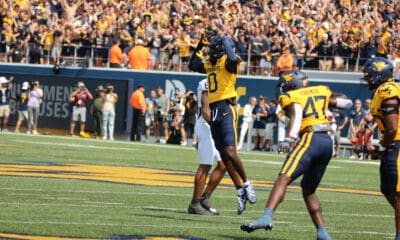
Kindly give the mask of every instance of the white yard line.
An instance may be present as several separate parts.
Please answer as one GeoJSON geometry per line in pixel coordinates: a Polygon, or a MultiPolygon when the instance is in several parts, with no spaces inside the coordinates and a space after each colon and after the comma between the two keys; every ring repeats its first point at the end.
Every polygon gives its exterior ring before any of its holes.
{"type": "MultiPolygon", "coordinates": [[[[331,162],[338,163],[349,163],[353,164],[370,165],[374,165],[378,166],[380,165],[380,161],[378,160],[349,160],[339,159],[337,160],[331,160],[331,162]]],[[[329,166],[328,167],[329,169],[329,166]]]]}
{"type": "MultiPolygon", "coordinates": [[[[130,146],[145,146],[153,148],[160,148],[175,149],[184,150],[195,151],[195,147],[189,147],[177,145],[165,144],[160,143],[156,144],[156,143],[134,142],[129,141],[125,140],[105,141],[93,139],[81,138],[73,138],[65,136],[47,135],[24,135],[24,136],[36,138],[44,138],[51,139],[51,138],[64,140],[76,142],[75,143],[76,145],[80,145],[76,143],[78,141],[82,142],[86,142],[83,146],[89,146],[85,144],[88,142],[91,142],[99,144],[103,144],[118,145],[119,147],[124,144],[130,146]]],[[[48,142],[26,141],[20,140],[12,140],[10,141],[19,142],[23,142],[35,144],[48,144],[50,143],[48,142]]],[[[100,148],[108,148],[106,147],[100,146],[100,148]]],[[[133,150],[132,148],[128,148],[128,149],[133,150]]],[[[117,148],[111,148],[114,149],[119,149],[117,148]]],[[[55,143],[51,143],[49,144],[54,144],[55,143]]]]}
{"type": "MultiPolygon", "coordinates": [[[[208,229],[219,230],[222,228],[219,226],[200,226],[190,225],[186,226],[182,225],[165,225],[159,224],[155,225],[147,224],[127,224],[111,223],[103,222],[99,223],[91,222],[78,222],[56,221],[20,221],[10,220],[12,221],[4,220],[0,220],[0,223],[14,224],[37,225],[66,225],[89,226],[95,226],[118,227],[123,227],[132,228],[137,227],[157,229],[163,228],[184,229],[208,229]]],[[[393,235],[393,233],[384,232],[368,231],[341,231],[329,228],[331,233],[345,234],[372,235],[382,236],[382,237],[386,236],[388,237],[393,235]]],[[[274,223],[289,225],[295,228],[295,231],[304,232],[309,232],[311,229],[308,227],[297,225],[295,225],[291,222],[278,221],[274,223]]],[[[236,224],[231,227],[224,226],[224,230],[233,230],[238,231],[238,227],[236,224]]],[[[215,218],[212,215],[211,218],[215,218]]]]}
{"type": "MultiPolygon", "coordinates": [[[[186,208],[169,208],[153,206],[142,206],[126,205],[125,203],[115,202],[94,202],[88,201],[81,204],[59,203],[44,203],[20,202],[16,202],[0,202],[0,206],[10,205],[19,206],[37,206],[50,207],[54,206],[73,207],[99,208],[118,208],[133,209],[152,210],[174,212],[186,212],[186,208]]],[[[350,217],[361,218],[359,217],[368,218],[385,218],[392,219],[394,215],[370,214],[348,213],[337,213],[325,212],[324,215],[335,216],[350,217]]],[[[278,210],[277,213],[279,215],[307,215],[307,211],[282,211],[278,210]]],[[[221,209],[220,207],[219,212],[236,212],[236,209],[221,209]]],[[[253,210],[247,209],[245,213],[260,213],[260,210],[253,210]]],[[[242,217],[220,216],[226,218],[242,218],[242,217]]]]}
{"type": "MultiPolygon", "coordinates": [[[[130,191],[129,192],[103,191],[81,190],[54,190],[31,188],[0,188],[0,191],[3,191],[3,194],[19,195],[15,193],[5,193],[4,191],[36,192],[45,192],[47,197],[51,193],[76,193],[99,194],[122,195],[148,195],[155,196],[178,197],[183,197],[185,198],[193,196],[189,193],[187,194],[175,193],[144,192],[130,191]]],[[[334,199],[332,200],[326,199],[323,199],[322,202],[346,203],[363,204],[371,204],[375,205],[378,204],[387,205],[386,201],[378,201],[380,202],[372,201],[361,201],[363,202],[334,199]]],[[[235,198],[235,193],[233,189],[230,193],[225,194],[219,193],[212,196],[218,198],[225,198],[223,199],[235,198]]],[[[286,197],[284,201],[296,201],[303,202],[303,198],[294,198],[286,197]]],[[[36,195],[40,197],[43,194],[37,194],[21,193],[21,195],[31,195],[35,196],[36,195]]],[[[263,192],[263,195],[267,196],[270,193],[266,192],[263,192]]],[[[261,199],[262,202],[266,199],[261,199]]]]}
{"type": "Polygon", "coordinates": [[[15,142],[21,143],[38,144],[36,145],[59,146],[71,147],[80,148],[85,148],[100,149],[119,150],[136,151],[136,149],[132,148],[113,147],[101,146],[90,145],[84,144],[76,144],[58,143],[39,142],[32,141],[20,140],[15,140],[15,142]]]}

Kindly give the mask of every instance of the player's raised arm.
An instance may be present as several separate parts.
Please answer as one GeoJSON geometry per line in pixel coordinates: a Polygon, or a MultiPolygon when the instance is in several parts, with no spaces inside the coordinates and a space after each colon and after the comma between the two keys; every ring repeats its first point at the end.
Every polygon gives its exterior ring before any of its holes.
{"type": "Polygon", "coordinates": [[[189,62],[188,66],[191,71],[193,71],[201,73],[206,73],[204,66],[203,58],[204,58],[202,50],[203,46],[204,46],[203,41],[203,35],[202,35],[198,44],[196,48],[193,52],[189,60],[189,62]]]}
{"type": "Polygon", "coordinates": [[[238,62],[239,60],[238,56],[234,53],[233,46],[233,42],[230,40],[225,36],[222,37],[222,42],[225,48],[228,58],[226,62],[226,69],[231,73],[237,73],[238,62]]]}

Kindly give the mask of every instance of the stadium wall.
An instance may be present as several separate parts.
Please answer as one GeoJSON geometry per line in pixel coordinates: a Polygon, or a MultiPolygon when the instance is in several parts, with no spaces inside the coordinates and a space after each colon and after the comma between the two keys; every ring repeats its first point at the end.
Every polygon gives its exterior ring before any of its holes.
{"type": "MultiPolygon", "coordinates": [[[[115,69],[62,67],[58,73],[53,73],[53,66],[45,65],[0,64],[0,75],[8,77],[15,76],[13,93],[21,89],[21,85],[25,81],[31,82],[36,80],[40,81],[41,86],[45,91],[40,113],[39,128],[44,127],[64,129],[68,129],[71,116],[68,97],[79,81],[83,81],[94,96],[96,87],[101,84],[112,83],[119,98],[116,108],[116,132],[129,131],[131,126],[132,110],[129,104],[129,98],[135,87],[140,84],[145,85],[146,93],[151,89],[159,86],[163,87],[167,96],[174,97],[177,92],[189,90],[196,91],[197,84],[205,75],[193,73],[146,71],[136,71],[124,69],[115,69]]],[[[359,79],[362,75],[358,73],[307,71],[310,78],[311,85],[326,84],[334,91],[345,93],[352,99],[359,98],[363,100],[370,97],[371,93],[359,79]]],[[[239,97],[239,105],[244,106],[250,96],[266,96],[270,99],[276,99],[276,89],[275,84],[278,77],[240,76],[237,82],[237,89],[239,97]]],[[[17,116],[15,106],[12,104],[11,111],[10,124],[15,124],[17,116]]],[[[88,110],[87,127],[88,131],[93,129],[92,119],[88,110]]]]}

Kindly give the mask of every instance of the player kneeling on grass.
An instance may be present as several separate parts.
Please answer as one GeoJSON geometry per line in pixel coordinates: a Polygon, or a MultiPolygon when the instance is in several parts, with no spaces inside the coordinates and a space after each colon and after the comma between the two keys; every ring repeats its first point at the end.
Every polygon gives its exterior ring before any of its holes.
{"type": "Polygon", "coordinates": [[[273,215],[279,204],[283,201],[287,186],[303,174],[301,185],[304,200],[310,215],[314,224],[317,229],[317,240],[326,240],[331,239],[324,225],[321,205],[315,193],[333,153],[333,144],[330,132],[332,131],[330,122],[326,115],[328,107],[333,107],[349,109],[352,105],[352,101],[348,99],[345,95],[331,92],[327,86],[316,86],[308,87],[308,78],[306,74],[300,71],[294,70],[282,74],[277,84],[281,91],[279,98],[279,102],[286,115],[290,118],[290,122],[285,141],[289,142],[293,145],[293,149],[289,152],[285,160],[266,204],[263,215],[258,219],[252,222],[240,226],[243,231],[251,232],[257,229],[263,229],[270,230],[274,227],[273,220],[273,215]]]}
{"type": "Polygon", "coordinates": [[[194,191],[192,200],[188,208],[188,212],[191,214],[210,215],[215,215],[219,214],[217,210],[212,207],[209,198],[224,176],[226,169],[222,161],[218,151],[215,147],[208,122],[210,121],[210,111],[208,99],[208,84],[207,79],[204,79],[198,83],[198,105],[199,109],[198,118],[195,124],[195,133],[198,138],[197,149],[200,163],[194,179],[194,191]],[[207,186],[203,194],[201,194],[206,184],[207,177],[210,169],[213,164],[213,159],[217,160],[217,165],[211,175],[207,186]]]}

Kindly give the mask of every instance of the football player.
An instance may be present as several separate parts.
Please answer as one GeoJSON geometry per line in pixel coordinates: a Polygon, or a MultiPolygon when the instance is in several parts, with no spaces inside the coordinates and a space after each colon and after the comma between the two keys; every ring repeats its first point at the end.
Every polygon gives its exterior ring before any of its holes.
{"type": "Polygon", "coordinates": [[[194,189],[192,201],[188,208],[188,212],[191,214],[210,215],[217,215],[218,211],[213,208],[209,199],[212,193],[225,175],[226,169],[222,161],[219,153],[215,146],[211,133],[210,127],[208,123],[210,120],[210,110],[208,100],[208,83],[207,79],[204,79],[199,82],[197,91],[199,112],[198,115],[199,116],[195,124],[195,133],[198,138],[197,149],[200,163],[194,179],[194,189]],[[203,194],[201,194],[206,184],[207,177],[210,169],[213,164],[213,159],[217,160],[217,165],[211,175],[207,186],[203,194]]]}
{"type": "Polygon", "coordinates": [[[210,30],[201,40],[192,55],[189,62],[189,70],[207,74],[208,88],[208,96],[210,105],[211,115],[210,125],[213,139],[232,180],[238,192],[238,214],[240,214],[245,210],[247,201],[253,204],[257,201],[255,191],[250,181],[249,181],[241,160],[237,154],[236,144],[237,140],[237,124],[238,118],[236,110],[236,100],[237,96],[236,89],[236,83],[238,68],[240,61],[239,57],[235,54],[232,45],[232,41],[225,36],[220,35],[215,30],[210,30]],[[207,54],[206,58],[202,58],[202,52],[203,46],[206,46],[207,54]]]}
{"type": "Polygon", "coordinates": [[[395,212],[395,216],[396,234],[395,239],[400,240],[400,181],[398,173],[400,166],[398,165],[400,141],[399,100],[400,92],[400,88],[398,84],[394,82],[393,73],[394,68],[391,62],[384,58],[377,57],[368,60],[365,64],[363,69],[364,75],[364,79],[368,84],[368,88],[374,91],[371,103],[371,113],[376,121],[379,129],[382,134],[380,145],[385,149],[381,154],[380,179],[381,177],[381,191],[387,200],[393,208],[395,212]]]}
{"type": "Polygon", "coordinates": [[[321,205],[315,193],[316,189],[322,178],[333,153],[333,145],[330,133],[332,131],[330,122],[326,115],[328,107],[335,107],[347,109],[352,106],[352,101],[342,94],[334,93],[326,86],[312,86],[308,87],[308,78],[306,74],[297,70],[284,72],[279,79],[277,85],[282,90],[279,99],[279,103],[290,121],[285,141],[293,144],[293,148],[288,154],[286,158],[275,182],[266,204],[263,215],[258,219],[252,222],[244,224],[240,227],[244,231],[251,232],[257,229],[263,229],[270,230],[274,227],[273,220],[273,215],[279,204],[283,201],[287,186],[303,174],[301,184],[303,198],[313,222],[317,230],[317,240],[324,240],[331,239],[324,225],[321,205]]]}

